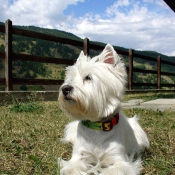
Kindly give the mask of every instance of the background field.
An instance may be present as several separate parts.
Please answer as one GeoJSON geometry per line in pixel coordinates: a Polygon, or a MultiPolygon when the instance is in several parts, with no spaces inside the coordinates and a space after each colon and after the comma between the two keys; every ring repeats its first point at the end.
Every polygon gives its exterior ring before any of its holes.
{"type": "MultiPolygon", "coordinates": [[[[64,144],[60,142],[60,138],[62,138],[64,126],[69,122],[69,119],[65,117],[58,106],[57,102],[35,102],[35,96],[30,96],[28,102],[28,103],[19,102],[13,99],[11,105],[5,105],[0,107],[0,174],[3,175],[52,175],[59,174],[59,170],[56,161],[57,157],[61,157],[65,159],[69,159],[71,154],[71,145],[64,144]]],[[[124,113],[129,117],[130,117],[136,114],[140,117],[140,122],[147,133],[151,146],[149,150],[145,150],[142,154],[143,163],[143,167],[142,175],[174,175],[175,173],[175,112],[171,111],[163,111],[165,112],[140,109],[123,109],[124,113]]],[[[138,95],[146,100],[154,97],[160,97],[160,94],[149,95],[140,94],[138,95]]],[[[136,98],[139,96],[136,95],[126,95],[125,100],[136,98]]],[[[167,94],[167,97],[172,96],[171,94],[167,94]]]]}

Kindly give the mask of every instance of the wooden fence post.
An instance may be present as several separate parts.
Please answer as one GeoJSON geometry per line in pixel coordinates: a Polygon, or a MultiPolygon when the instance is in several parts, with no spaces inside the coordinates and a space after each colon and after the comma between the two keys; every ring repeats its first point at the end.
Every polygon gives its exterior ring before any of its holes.
{"type": "Polygon", "coordinates": [[[85,55],[89,55],[89,39],[86,37],[83,41],[83,50],[85,55]]]}
{"type": "Polygon", "coordinates": [[[161,56],[158,56],[157,59],[157,89],[161,89],[161,56]]]}
{"type": "Polygon", "coordinates": [[[12,76],[12,21],[8,19],[5,23],[5,91],[13,91],[12,76]]]}
{"type": "Polygon", "coordinates": [[[133,50],[131,49],[129,49],[129,67],[128,65],[129,69],[128,74],[129,72],[128,81],[128,85],[129,85],[128,89],[131,90],[133,89],[133,50]]]}

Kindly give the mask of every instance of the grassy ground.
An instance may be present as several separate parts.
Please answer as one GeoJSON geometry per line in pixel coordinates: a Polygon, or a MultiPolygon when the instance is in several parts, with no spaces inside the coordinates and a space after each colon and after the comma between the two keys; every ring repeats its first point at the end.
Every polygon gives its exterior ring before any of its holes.
{"type": "MultiPolygon", "coordinates": [[[[32,100],[24,104],[14,100],[11,106],[1,106],[0,109],[0,174],[3,175],[52,175],[59,174],[59,171],[56,160],[57,157],[62,157],[65,159],[69,159],[71,154],[71,149],[70,145],[63,144],[60,142],[65,124],[69,121],[60,110],[57,102],[36,102],[32,100]]],[[[150,149],[145,151],[142,153],[143,167],[142,175],[174,175],[175,173],[175,112],[169,111],[164,112],[141,109],[124,109],[124,113],[129,117],[137,114],[140,118],[140,123],[147,132],[151,145],[150,149]]],[[[133,98],[132,94],[125,97],[125,99],[133,98]]],[[[143,95],[138,95],[143,97],[143,95]]]]}

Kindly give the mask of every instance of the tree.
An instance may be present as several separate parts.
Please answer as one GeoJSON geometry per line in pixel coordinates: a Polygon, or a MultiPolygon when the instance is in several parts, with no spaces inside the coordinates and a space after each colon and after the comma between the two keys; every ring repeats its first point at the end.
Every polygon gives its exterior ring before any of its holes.
{"type": "Polygon", "coordinates": [[[1,44],[0,47],[0,51],[4,51],[4,49],[5,49],[3,44],[1,44]]]}
{"type": "Polygon", "coordinates": [[[20,85],[20,89],[24,91],[27,91],[28,89],[26,85],[22,85],[21,87],[20,85]]]}
{"type": "Polygon", "coordinates": [[[24,76],[26,78],[31,78],[31,74],[30,74],[29,70],[27,70],[24,76]]]}

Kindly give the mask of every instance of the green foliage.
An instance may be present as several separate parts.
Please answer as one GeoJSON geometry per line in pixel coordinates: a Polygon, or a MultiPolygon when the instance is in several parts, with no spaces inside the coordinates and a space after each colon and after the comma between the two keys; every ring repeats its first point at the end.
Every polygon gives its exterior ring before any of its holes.
{"type": "Polygon", "coordinates": [[[45,90],[43,86],[41,85],[37,85],[33,86],[29,86],[28,90],[33,91],[44,91],[45,90]]]}
{"type": "Polygon", "coordinates": [[[0,47],[0,51],[4,51],[5,48],[3,44],[1,44],[0,47]]]}
{"type": "Polygon", "coordinates": [[[11,111],[19,113],[20,112],[32,112],[37,110],[41,110],[39,111],[43,110],[43,107],[36,102],[36,94],[32,93],[34,94],[32,94],[29,96],[28,97],[28,102],[24,103],[26,102],[21,102],[17,99],[16,99],[11,96],[12,98],[12,104],[10,108],[11,111]]]}
{"type": "Polygon", "coordinates": [[[65,70],[61,70],[60,73],[61,79],[64,80],[65,76],[65,70]]]}
{"type": "Polygon", "coordinates": [[[24,91],[27,91],[28,89],[26,85],[22,85],[21,87],[20,85],[20,89],[24,91]]]}
{"type": "Polygon", "coordinates": [[[139,65],[135,67],[141,69],[146,70],[146,68],[145,64],[141,64],[143,65],[139,65]]]}
{"type": "Polygon", "coordinates": [[[37,105],[36,107],[35,104],[31,103],[32,102],[25,104],[26,103],[21,103],[17,100],[14,100],[13,104],[11,108],[12,111],[17,112],[31,112],[34,110],[38,109],[37,105]]]}
{"type": "Polygon", "coordinates": [[[39,74],[43,76],[47,76],[45,75],[48,74],[47,70],[47,66],[45,64],[36,62],[37,63],[35,63],[28,61],[18,61],[14,63],[15,66],[19,66],[19,68],[18,72],[21,76],[21,78],[36,78],[37,75],[35,74],[39,74]],[[33,71],[33,74],[30,73],[30,70],[33,71]]]}
{"type": "Polygon", "coordinates": [[[5,89],[4,85],[0,85],[0,91],[5,91],[5,89]]]}
{"type": "Polygon", "coordinates": [[[142,83],[143,83],[143,79],[137,75],[139,74],[134,72],[133,75],[133,82],[142,83]]]}
{"type": "MultiPolygon", "coordinates": [[[[14,35],[13,38],[13,52],[20,53],[25,53],[33,55],[42,56],[53,57],[57,57],[61,55],[60,57],[66,59],[75,59],[79,56],[78,55],[75,51],[75,49],[73,49],[66,45],[58,43],[43,40],[37,39],[33,39],[21,36],[18,36],[14,35]]],[[[14,77],[19,78],[36,78],[37,76],[48,77],[52,74],[52,71],[48,68],[47,64],[36,62],[24,61],[16,60],[18,61],[13,61],[13,69],[18,67],[17,72],[18,70],[18,74],[14,74],[13,78],[14,77]]],[[[62,79],[64,76],[62,72],[61,77],[62,79]]]]}
{"type": "MultiPolygon", "coordinates": [[[[0,69],[4,68],[3,67],[2,59],[0,57],[0,69]]],[[[0,46],[0,51],[4,51],[4,45],[2,43],[0,46]]]]}
{"type": "Polygon", "coordinates": [[[2,59],[0,59],[0,69],[4,68],[3,67],[2,59]]]}
{"type": "Polygon", "coordinates": [[[157,79],[157,75],[153,74],[148,74],[146,80],[147,83],[156,83],[157,79]]]}
{"type": "Polygon", "coordinates": [[[43,86],[41,85],[33,85],[29,86],[24,85],[20,86],[20,89],[23,91],[44,91],[45,90],[43,86]]]}
{"type": "Polygon", "coordinates": [[[164,84],[169,84],[169,82],[163,78],[161,76],[161,83],[164,84]]]}

